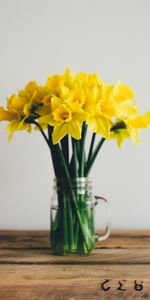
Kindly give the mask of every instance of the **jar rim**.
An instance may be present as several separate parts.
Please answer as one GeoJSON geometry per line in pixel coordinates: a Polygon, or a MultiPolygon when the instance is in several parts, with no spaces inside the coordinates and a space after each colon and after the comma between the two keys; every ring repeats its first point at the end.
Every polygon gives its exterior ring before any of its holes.
{"type": "MultiPolygon", "coordinates": [[[[82,183],[87,182],[91,182],[92,181],[90,177],[70,177],[71,182],[72,181],[79,182],[84,182],[82,183]]],[[[66,179],[65,177],[54,177],[53,180],[54,182],[58,182],[63,180],[67,180],[66,179]]]]}
{"type": "MultiPolygon", "coordinates": [[[[72,189],[87,189],[85,190],[90,189],[92,188],[92,183],[91,178],[87,177],[71,177],[69,178],[70,180],[70,184],[71,182],[72,189]]],[[[59,190],[63,188],[64,190],[64,188],[68,188],[69,184],[69,183],[65,177],[57,177],[59,178],[54,178],[53,181],[54,185],[53,188],[55,189],[59,189],[59,190]]]]}

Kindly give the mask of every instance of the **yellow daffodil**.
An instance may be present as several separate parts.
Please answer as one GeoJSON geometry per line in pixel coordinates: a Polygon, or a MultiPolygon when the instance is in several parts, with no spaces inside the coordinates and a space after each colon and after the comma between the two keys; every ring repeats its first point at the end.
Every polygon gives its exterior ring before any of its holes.
{"type": "MultiPolygon", "coordinates": [[[[7,109],[0,107],[0,121],[8,121],[7,131],[13,132],[16,130],[20,130],[24,129],[31,132],[31,126],[37,122],[38,122],[43,130],[49,125],[53,127],[52,139],[54,144],[58,143],[65,135],[69,134],[76,139],[81,139],[82,123],[86,122],[92,132],[96,133],[107,139],[111,138],[115,138],[120,146],[125,138],[132,138],[135,143],[139,142],[139,129],[147,127],[150,125],[150,112],[142,115],[137,115],[138,111],[137,105],[133,98],[134,94],[132,90],[129,86],[118,81],[115,85],[110,85],[106,82],[100,80],[98,74],[89,74],[81,72],[73,75],[68,68],[63,74],[49,75],[45,85],[38,85],[35,81],[31,81],[21,90],[7,99],[7,109]],[[125,123],[125,128],[122,128],[112,131],[112,126],[119,121],[118,120],[125,123]]],[[[35,129],[40,129],[38,125],[35,129]]]]}
{"type": "Polygon", "coordinates": [[[70,92],[69,88],[67,92],[63,91],[62,92],[61,98],[65,101],[64,102],[69,104],[71,107],[71,105],[75,105],[82,108],[84,106],[86,99],[86,92],[85,94],[84,90],[80,90],[76,89],[71,90],[70,92]]]}
{"type": "Polygon", "coordinates": [[[67,68],[64,74],[60,75],[49,75],[48,78],[46,85],[47,89],[48,87],[49,92],[51,95],[60,96],[61,90],[64,86],[69,87],[71,87],[73,83],[73,76],[71,74],[69,69],[67,68]]]}
{"type": "Polygon", "coordinates": [[[140,134],[140,130],[136,128],[132,128],[128,126],[125,127],[127,128],[116,129],[118,130],[111,131],[110,137],[111,139],[115,139],[119,147],[122,147],[124,140],[128,139],[132,139],[135,144],[139,144],[140,143],[140,139],[139,134],[140,134]]]}
{"type": "Polygon", "coordinates": [[[110,139],[115,139],[119,147],[121,148],[125,139],[130,139],[130,135],[127,129],[119,129],[115,131],[112,131],[110,137],[112,138],[110,139]]]}
{"type": "Polygon", "coordinates": [[[100,82],[100,80],[97,74],[89,74],[81,72],[80,72],[75,76],[74,85],[76,88],[81,90],[85,88],[87,89],[91,89],[95,86],[99,86],[100,82]]]}
{"type": "Polygon", "coordinates": [[[88,115],[87,118],[87,123],[92,131],[101,135],[105,138],[109,138],[110,136],[110,122],[111,118],[115,115],[115,105],[113,100],[108,98],[108,95],[109,87],[106,82],[102,82],[101,85],[94,87],[89,93],[89,98],[87,98],[87,102],[85,105],[85,109],[88,115]]]}
{"type": "Polygon", "coordinates": [[[132,104],[132,102],[134,95],[134,94],[130,87],[124,84],[121,84],[119,80],[115,85],[110,87],[110,92],[109,96],[114,102],[115,103],[116,115],[118,118],[122,118],[125,119],[137,113],[138,111],[135,101],[132,104]]]}
{"type": "MultiPolygon", "coordinates": [[[[23,120],[20,113],[19,115],[19,111],[21,113],[22,112],[21,105],[17,104],[19,105],[17,107],[16,103],[12,105],[12,101],[8,103],[9,110],[6,110],[1,107],[0,108],[0,121],[8,121],[9,123],[6,129],[9,134],[9,140],[11,140],[13,136],[14,132],[14,131],[19,130],[24,130],[24,129],[28,131],[29,132],[31,132],[31,125],[29,124],[24,123],[24,118],[23,120]],[[17,110],[18,108],[18,112],[17,110]]],[[[19,101],[18,102],[19,104],[19,101]]]]}
{"type": "MultiPolygon", "coordinates": [[[[7,132],[10,132],[9,139],[9,141],[12,137],[15,130],[20,130],[24,127],[25,129],[25,125],[22,123],[23,115],[23,110],[25,103],[24,99],[19,96],[15,95],[13,95],[8,99],[7,100],[7,110],[6,110],[1,107],[0,110],[0,121],[8,121],[9,123],[7,127],[7,132]]],[[[26,125],[26,130],[28,126],[29,128],[29,125],[26,125]]]]}
{"type": "Polygon", "coordinates": [[[124,140],[128,138],[131,138],[135,144],[139,144],[140,142],[140,138],[139,136],[141,127],[142,128],[147,128],[150,124],[150,112],[147,112],[147,113],[135,116],[133,116],[126,120],[124,124],[125,124],[125,128],[123,130],[122,128],[111,132],[111,138],[117,139],[116,140],[119,146],[122,146],[124,140]]]}
{"type": "Polygon", "coordinates": [[[53,97],[51,100],[51,104],[52,112],[48,115],[39,118],[38,121],[41,123],[45,123],[49,125],[54,127],[52,136],[54,144],[58,143],[65,135],[70,134],[73,138],[78,139],[82,138],[81,137],[81,123],[85,118],[85,114],[83,110],[78,108],[77,109],[75,105],[69,105],[67,102],[63,104],[61,99],[57,97],[53,97]]]}
{"type": "Polygon", "coordinates": [[[114,86],[111,86],[111,95],[115,100],[118,103],[124,102],[124,101],[133,99],[134,95],[133,91],[131,89],[128,85],[122,84],[121,83],[119,80],[114,86]]]}
{"type": "Polygon", "coordinates": [[[26,100],[25,99],[21,97],[16,95],[12,95],[8,100],[7,103],[7,107],[8,111],[12,112],[16,112],[18,114],[22,114],[24,106],[25,106],[26,102],[26,100]]]}
{"type": "Polygon", "coordinates": [[[36,114],[40,114],[40,108],[43,113],[43,111],[41,108],[42,107],[44,106],[46,101],[50,103],[50,99],[49,101],[50,95],[48,94],[48,90],[46,87],[42,86],[38,86],[36,82],[35,81],[31,81],[26,85],[25,89],[20,91],[19,94],[25,101],[24,110],[23,110],[25,117],[34,116],[35,118],[36,114]]]}

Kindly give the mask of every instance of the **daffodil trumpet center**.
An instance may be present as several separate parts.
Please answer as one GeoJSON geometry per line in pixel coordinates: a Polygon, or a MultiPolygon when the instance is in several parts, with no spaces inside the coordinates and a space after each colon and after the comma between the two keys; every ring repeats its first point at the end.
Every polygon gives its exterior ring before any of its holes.
{"type": "Polygon", "coordinates": [[[71,121],[72,119],[72,111],[68,108],[64,107],[60,107],[62,108],[58,108],[55,112],[53,112],[54,121],[58,122],[59,123],[67,122],[67,123],[71,121]]]}

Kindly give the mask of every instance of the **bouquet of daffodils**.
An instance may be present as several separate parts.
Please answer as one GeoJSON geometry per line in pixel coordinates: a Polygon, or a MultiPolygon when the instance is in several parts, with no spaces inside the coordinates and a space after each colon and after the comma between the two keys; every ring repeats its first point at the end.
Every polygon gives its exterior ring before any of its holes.
{"type": "Polygon", "coordinates": [[[55,177],[61,181],[61,186],[67,187],[68,192],[65,191],[65,195],[58,190],[58,207],[62,209],[63,217],[58,216],[58,212],[53,225],[53,247],[56,253],[78,253],[77,249],[80,248],[80,252],[89,252],[91,248],[92,238],[87,229],[87,220],[85,213],[81,212],[78,208],[85,205],[86,199],[74,189],[72,182],[72,178],[88,177],[90,171],[101,147],[106,139],[115,139],[120,147],[125,139],[132,139],[134,143],[139,143],[139,136],[140,128],[147,127],[150,123],[150,112],[139,115],[137,105],[134,99],[134,94],[132,90],[129,86],[118,81],[115,85],[110,85],[106,82],[101,80],[96,74],[88,74],[80,72],[74,75],[70,73],[69,68],[61,75],[50,75],[45,85],[39,85],[34,81],[29,82],[22,90],[8,98],[6,108],[0,107],[0,121],[7,121],[8,125],[6,129],[9,134],[9,141],[17,130],[26,130],[30,132],[34,129],[38,129],[44,139],[50,150],[54,169],[55,177]],[[92,132],[91,141],[88,149],[84,147],[88,128],[92,132]],[[100,137],[96,143],[96,135],[100,137]],[[68,206],[69,213],[65,213],[68,206]]]}

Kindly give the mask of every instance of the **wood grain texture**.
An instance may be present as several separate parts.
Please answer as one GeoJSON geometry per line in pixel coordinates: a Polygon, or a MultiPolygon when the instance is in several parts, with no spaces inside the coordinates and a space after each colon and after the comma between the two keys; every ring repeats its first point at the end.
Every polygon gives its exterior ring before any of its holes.
{"type": "Polygon", "coordinates": [[[101,264],[105,263],[106,264],[121,264],[149,264],[150,267],[150,249],[136,249],[138,248],[130,249],[111,249],[94,249],[91,254],[82,256],[77,255],[73,255],[61,256],[52,255],[50,249],[11,249],[4,249],[0,250],[0,263],[17,264],[58,264],[56,263],[63,264],[101,264]]]}
{"type": "MultiPolygon", "coordinates": [[[[18,231],[0,230],[0,248],[33,248],[46,248],[50,249],[49,232],[47,231],[18,231]]],[[[106,248],[104,247],[111,248],[150,248],[150,230],[125,230],[117,231],[119,230],[114,230],[111,234],[110,238],[106,241],[98,242],[95,244],[95,248],[106,248]]]]}
{"type": "Polygon", "coordinates": [[[114,300],[133,299],[150,299],[150,231],[113,231],[109,240],[96,244],[92,254],[85,256],[55,256],[51,254],[48,231],[0,231],[0,300],[67,300],[97,300],[110,299],[114,300]]]}

